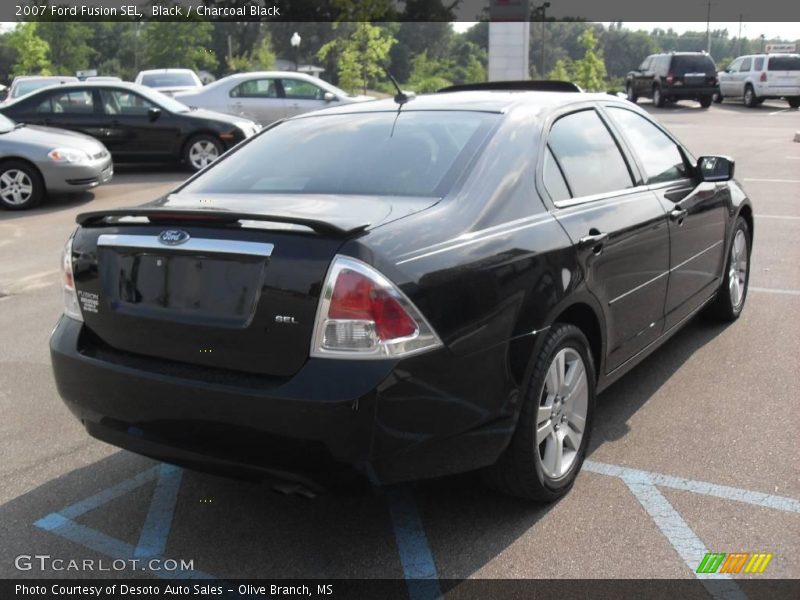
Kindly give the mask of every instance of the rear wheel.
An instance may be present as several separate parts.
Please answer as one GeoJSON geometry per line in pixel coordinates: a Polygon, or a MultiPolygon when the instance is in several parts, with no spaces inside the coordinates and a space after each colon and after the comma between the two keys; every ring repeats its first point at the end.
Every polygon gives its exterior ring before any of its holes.
{"type": "Polygon", "coordinates": [[[638,101],[638,96],[634,91],[632,83],[628,82],[626,86],[626,94],[627,98],[630,102],[635,103],[638,101]]]}
{"type": "Polygon", "coordinates": [[[702,108],[708,108],[711,106],[712,102],[712,97],[710,96],[706,96],[701,98],[700,99],[699,101],[702,108]]]}
{"type": "Polygon", "coordinates": [[[184,152],[184,162],[194,171],[198,171],[212,163],[222,154],[224,150],[220,141],[209,135],[197,135],[189,140],[186,145],[184,152]]]}
{"type": "Polygon", "coordinates": [[[588,445],[595,404],[595,373],[588,342],[582,331],[573,325],[556,323],[548,331],[540,352],[533,359],[532,371],[524,393],[523,404],[516,430],[510,444],[496,464],[486,471],[487,482],[498,490],[515,496],[541,501],[553,501],[567,493],[573,484],[583,462],[588,445]]]}
{"type": "Polygon", "coordinates": [[[20,161],[8,161],[0,165],[0,204],[5,208],[12,210],[22,210],[32,208],[40,203],[45,193],[44,183],[38,171],[30,165],[20,161]]]}
{"type": "Polygon", "coordinates": [[[800,106],[800,96],[797,96],[793,97],[786,98],[788,103],[791,108],[799,108],[800,106]]]}
{"type": "Polygon", "coordinates": [[[660,86],[654,86],[653,91],[653,104],[659,108],[663,108],[665,104],[665,99],[662,93],[660,86]]]}
{"type": "Polygon", "coordinates": [[[749,274],[751,239],[748,225],[744,218],[738,217],[734,231],[733,238],[727,260],[725,274],[715,300],[709,306],[705,314],[716,319],[726,321],[735,321],[740,315],[746,299],[749,280],[749,274]]]}
{"type": "Polygon", "coordinates": [[[753,88],[748,84],[745,89],[744,94],[744,103],[746,107],[753,108],[758,106],[759,102],[753,88]]]}

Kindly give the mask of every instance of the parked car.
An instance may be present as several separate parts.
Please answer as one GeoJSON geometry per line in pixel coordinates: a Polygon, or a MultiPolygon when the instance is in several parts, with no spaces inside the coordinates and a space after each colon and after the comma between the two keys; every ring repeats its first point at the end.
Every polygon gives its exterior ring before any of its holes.
{"type": "Polygon", "coordinates": [[[92,436],[157,459],[204,469],[255,472],[319,490],[318,482],[353,467],[380,484],[484,468],[491,484],[526,499],[553,500],[568,491],[584,459],[595,412],[595,397],[667,340],[702,309],[729,322],[739,317],[746,299],[753,230],[752,204],[733,177],[734,161],[717,155],[696,158],[663,127],[637,106],[607,95],[557,92],[453,91],[414,98],[400,109],[392,99],[342,106],[289,119],[247,141],[161,199],[144,206],[82,213],[65,249],[65,311],[50,340],[56,385],[67,405],[92,436]]]}
{"type": "Polygon", "coordinates": [[[351,96],[344,91],[318,78],[295,72],[272,71],[235,74],[221,79],[200,89],[176,94],[176,98],[188,105],[241,116],[258,122],[262,125],[268,125],[275,121],[322,108],[354,103],[373,99],[367,96],[351,96]]]}
{"type": "Polygon", "coordinates": [[[116,76],[90,76],[85,78],[85,81],[96,82],[119,82],[124,81],[120,77],[116,76]]]}
{"type": "Polygon", "coordinates": [[[173,99],[147,87],[129,83],[103,82],[81,82],[35,92],[13,103],[0,107],[0,112],[19,122],[60,127],[84,133],[102,141],[118,162],[182,161],[193,170],[199,170],[220,156],[224,151],[256,133],[261,127],[251,121],[219,113],[192,109],[173,99]]]}
{"type": "Polygon", "coordinates": [[[710,107],[714,94],[718,92],[717,70],[713,59],[705,52],[673,52],[648,56],[637,69],[628,73],[626,77],[626,96],[634,104],[641,97],[652,98],[654,105],[662,108],[666,103],[684,99],[697,100],[704,109],[710,107]]]}
{"type": "Polygon", "coordinates": [[[13,79],[6,98],[6,102],[10,102],[45,87],[75,82],[79,81],[77,77],[69,76],[18,76],[13,79]]]}
{"type": "Polygon", "coordinates": [[[757,106],[767,99],[785,98],[792,108],[800,108],[800,54],[756,54],[737,58],[723,71],[719,73],[719,82],[720,92],[716,99],[719,103],[725,98],[742,98],[746,106],[751,107],[757,106]]]}
{"type": "Polygon", "coordinates": [[[102,144],[93,138],[77,133],[52,128],[25,126],[0,115],[0,207],[13,210],[29,209],[37,205],[50,193],[71,193],[84,191],[110,181],[113,175],[113,166],[110,154],[102,144]]]}
{"type": "Polygon", "coordinates": [[[176,93],[192,90],[203,87],[203,83],[195,72],[189,69],[153,69],[139,72],[135,79],[135,83],[152,88],[164,94],[172,96],[176,93]]]}

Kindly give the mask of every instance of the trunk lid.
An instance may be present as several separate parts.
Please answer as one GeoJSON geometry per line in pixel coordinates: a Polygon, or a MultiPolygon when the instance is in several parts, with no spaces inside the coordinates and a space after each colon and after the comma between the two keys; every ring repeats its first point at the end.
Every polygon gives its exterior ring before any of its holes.
{"type": "MultiPolygon", "coordinates": [[[[79,228],[73,241],[74,278],[85,326],[100,342],[115,350],[195,365],[279,377],[291,377],[307,360],[320,293],[329,265],[345,240],[389,219],[416,211],[404,202],[383,198],[357,198],[357,210],[347,204],[349,198],[293,198],[291,203],[266,196],[261,203],[227,198],[222,209],[222,198],[205,196],[201,199],[174,196],[144,207],[84,213],[78,216],[79,228]]],[[[420,211],[436,201],[415,199],[409,202],[420,211]]]]}

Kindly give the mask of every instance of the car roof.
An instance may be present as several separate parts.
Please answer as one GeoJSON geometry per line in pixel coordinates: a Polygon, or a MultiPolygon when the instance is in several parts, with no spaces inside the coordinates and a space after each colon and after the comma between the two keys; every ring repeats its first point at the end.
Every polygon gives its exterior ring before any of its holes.
{"type": "Polygon", "coordinates": [[[37,75],[25,75],[21,76],[16,76],[13,81],[19,81],[42,80],[52,80],[56,81],[61,80],[78,81],[78,78],[74,76],[62,75],[64,76],[58,75],[49,76],[37,75]]]}
{"type": "Polygon", "coordinates": [[[165,68],[161,69],[157,69],[143,70],[139,72],[139,75],[146,74],[159,73],[182,72],[190,73],[194,73],[193,69],[181,68],[165,68]]]}
{"type": "MultiPolygon", "coordinates": [[[[616,97],[606,94],[571,92],[496,91],[463,91],[421,95],[404,104],[402,110],[408,112],[413,111],[440,110],[490,112],[501,113],[506,112],[517,106],[532,106],[547,110],[555,109],[564,106],[591,101],[606,100],[613,101],[616,97]]],[[[305,114],[337,114],[394,111],[398,110],[398,104],[391,98],[324,109],[324,112],[310,113],[305,114]]],[[[303,118],[303,114],[296,118],[303,118]]]]}

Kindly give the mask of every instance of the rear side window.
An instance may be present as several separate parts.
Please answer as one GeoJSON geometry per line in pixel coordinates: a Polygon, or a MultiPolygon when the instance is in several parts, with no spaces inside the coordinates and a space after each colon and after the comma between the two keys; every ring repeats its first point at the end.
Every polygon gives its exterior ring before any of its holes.
{"type": "Polygon", "coordinates": [[[769,56],[768,69],[770,71],[800,71],[800,56],[769,56]]]}
{"type": "Polygon", "coordinates": [[[763,69],[764,61],[764,57],[756,57],[754,60],[754,67],[753,67],[755,71],[760,71],[763,69]]]}
{"type": "Polygon", "coordinates": [[[553,156],[551,150],[547,147],[544,162],[543,179],[545,187],[553,201],[557,202],[569,199],[571,195],[560,169],[553,156]]]}
{"type": "Polygon", "coordinates": [[[626,109],[614,107],[608,107],[609,113],[630,142],[634,151],[640,159],[644,167],[647,183],[651,184],[671,181],[686,178],[687,172],[683,157],[676,144],[656,126],[640,115],[626,109]]]}
{"type": "Polygon", "coordinates": [[[259,194],[345,194],[391,196],[444,196],[500,116],[492,113],[461,111],[411,111],[404,112],[380,112],[318,116],[290,120],[264,132],[223,161],[200,175],[182,190],[189,193],[251,194],[257,203],[259,194]]]}
{"type": "Polygon", "coordinates": [[[616,143],[606,126],[594,110],[584,110],[561,118],[552,126],[548,143],[555,159],[561,167],[573,197],[587,196],[621,190],[632,187],[633,181],[627,165],[616,143]]]}
{"type": "Polygon", "coordinates": [[[271,79],[253,79],[244,82],[232,89],[229,94],[231,97],[252,98],[276,98],[278,95],[276,89],[275,81],[271,79]]]}
{"type": "Polygon", "coordinates": [[[91,92],[74,90],[69,92],[57,92],[52,94],[37,106],[36,112],[41,113],[51,113],[84,114],[89,115],[94,113],[94,109],[93,96],[91,92]]]}
{"type": "Polygon", "coordinates": [[[672,69],[676,74],[697,73],[716,73],[716,67],[712,59],[706,55],[673,55],[672,69]]]}

